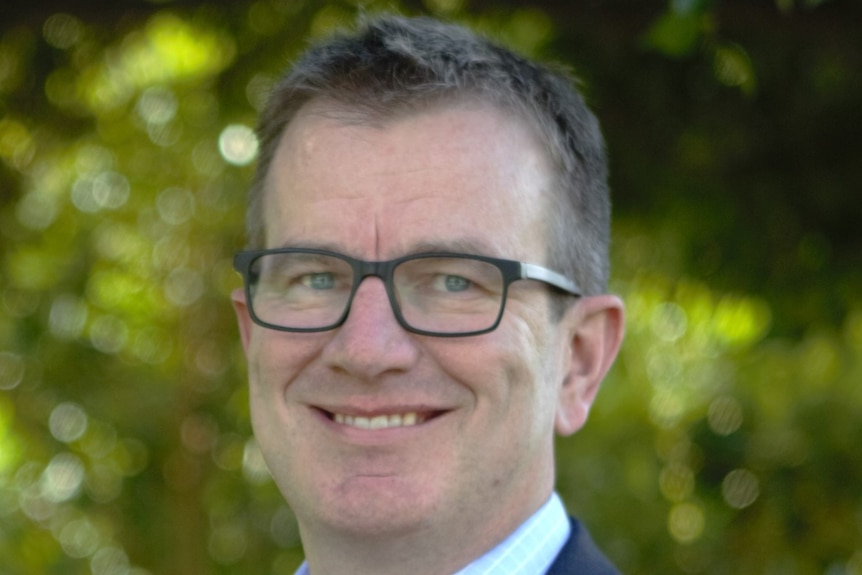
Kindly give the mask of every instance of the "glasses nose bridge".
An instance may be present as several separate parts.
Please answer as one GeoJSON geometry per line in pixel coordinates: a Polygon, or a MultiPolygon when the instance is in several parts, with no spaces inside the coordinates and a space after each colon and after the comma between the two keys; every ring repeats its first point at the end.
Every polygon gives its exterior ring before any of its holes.
{"type": "Polygon", "coordinates": [[[355,284],[357,289],[362,281],[369,277],[379,277],[388,288],[394,261],[373,261],[355,260],[354,271],[356,275],[355,284]]]}
{"type": "Polygon", "coordinates": [[[381,279],[391,307],[397,318],[400,316],[397,300],[395,296],[392,277],[392,273],[397,261],[374,261],[354,260],[354,272],[356,275],[352,292],[350,299],[351,303],[362,282],[369,277],[376,277],[381,279]]]}

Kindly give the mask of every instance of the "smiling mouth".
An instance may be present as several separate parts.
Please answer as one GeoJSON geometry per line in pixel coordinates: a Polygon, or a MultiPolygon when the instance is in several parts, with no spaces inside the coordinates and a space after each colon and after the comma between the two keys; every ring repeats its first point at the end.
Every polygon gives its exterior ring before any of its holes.
{"type": "Polygon", "coordinates": [[[373,430],[415,426],[423,423],[440,415],[442,412],[421,413],[417,412],[407,412],[402,414],[377,415],[373,416],[357,416],[338,413],[328,413],[329,418],[336,423],[347,426],[356,428],[373,430]]]}

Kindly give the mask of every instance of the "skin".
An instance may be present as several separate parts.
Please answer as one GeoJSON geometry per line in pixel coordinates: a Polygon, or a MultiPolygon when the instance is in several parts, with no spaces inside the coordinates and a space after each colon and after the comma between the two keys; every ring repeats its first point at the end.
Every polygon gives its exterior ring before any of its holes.
{"type": "MultiPolygon", "coordinates": [[[[397,324],[380,279],[368,278],[360,286],[345,325],[329,332],[300,334],[267,330],[251,323],[241,289],[232,295],[249,367],[253,427],[273,476],[297,516],[311,573],[441,574],[456,571],[497,544],[549,498],[554,482],[553,434],[571,434],[583,425],[601,380],[614,358],[622,336],[622,303],[613,296],[584,297],[558,321],[551,318],[547,287],[524,280],[512,285],[501,325],[492,333],[464,338],[438,338],[408,333],[397,324]],[[363,416],[412,412],[425,419],[420,425],[376,430],[359,429],[334,422],[332,413],[363,416]]],[[[370,260],[439,249],[495,256],[542,264],[547,250],[543,222],[551,183],[549,163],[535,135],[524,123],[497,109],[466,103],[437,107],[374,125],[340,122],[323,101],[307,105],[286,129],[268,174],[265,219],[267,246],[319,247],[370,260]]]]}

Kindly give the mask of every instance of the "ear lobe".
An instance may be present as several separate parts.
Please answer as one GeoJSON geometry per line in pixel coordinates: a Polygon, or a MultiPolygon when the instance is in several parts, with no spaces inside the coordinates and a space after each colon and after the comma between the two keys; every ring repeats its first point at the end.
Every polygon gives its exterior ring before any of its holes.
{"type": "Polygon", "coordinates": [[[568,323],[567,362],[559,398],[555,423],[556,431],[561,435],[571,435],[583,426],[603,380],[617,355],[623,338],[624,328],[624,305],[618,297],[610,294],[584,298],[569,309],[562,321],[568,323]]]}
{"type": "Polygon", "coordinates": [[[237,318],[239,330],[243,347],[246,353],[248,352],[253,324],[248,308],[245,291],[240,287],[232,291],[231,298],[232,304],[237,318]]]}

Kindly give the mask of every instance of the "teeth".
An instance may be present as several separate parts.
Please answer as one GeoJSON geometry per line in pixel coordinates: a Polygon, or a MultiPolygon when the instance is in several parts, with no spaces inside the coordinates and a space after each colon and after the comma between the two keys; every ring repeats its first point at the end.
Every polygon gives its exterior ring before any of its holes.
{"type": "Polygon", "coordinates": [[[416,412],[409,412],[404,414],[380,415],[372,417],[352,416],[339,413],[335,413],[333,419],[337,423],[362,429],[369,429],[373,430],[380,429],[411,426],[418,424],[420,420],[416,412]]]}
{"type": "Polygon", "coordinates": [[[370,429],[379,429],[384,428],[389,426],[388,417],[384,415],[385,416],[379,416],[375,417],[370,420],[370,429]]]}

